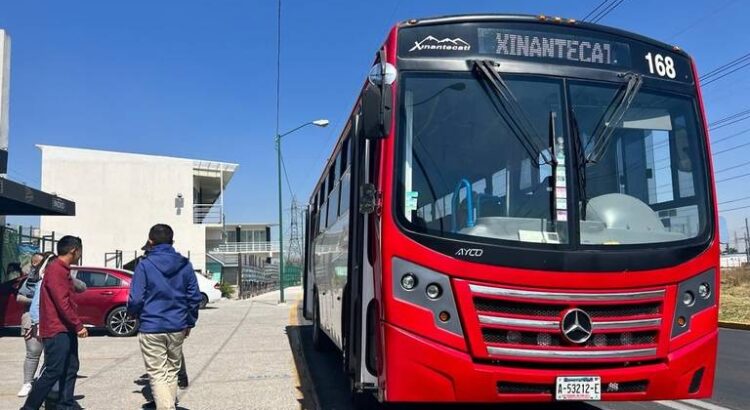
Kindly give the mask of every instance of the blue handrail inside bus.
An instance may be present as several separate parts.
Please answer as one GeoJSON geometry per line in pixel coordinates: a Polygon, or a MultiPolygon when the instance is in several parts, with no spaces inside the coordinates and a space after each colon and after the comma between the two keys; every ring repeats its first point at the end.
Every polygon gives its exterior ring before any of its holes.
{"type": "Polygon", "coordinates": [[[466,227],[475,227],[472,193],[472,187],[470,182],[465,178],[460,180],[455,189],[452,201],[452,214],[451,212],[452,220],[453,232],[457,232],[458,228],[457,217],[457,213],[461,188],[466,188],[467,192],[467,216],[466,227]]]}

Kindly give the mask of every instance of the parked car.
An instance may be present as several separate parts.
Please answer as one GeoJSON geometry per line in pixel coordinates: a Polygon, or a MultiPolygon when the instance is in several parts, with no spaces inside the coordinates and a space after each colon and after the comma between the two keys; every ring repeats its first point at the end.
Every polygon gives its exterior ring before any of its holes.
{"type": "Polygon", "coordinates": [[[202,297],[200,308],[204,309],[208,303],[212,303],[222,298],[219,282],[209,279],[196,271],[196,275],[202,297]]]}
{"type": "MultiPolygon", "coordinates": [[[[132,272],[118,269],[93,267],[73,267],[72,274],[87,285],[87,291],[73,296],[78,308],[78,313],[84,323],[87,327],[104,328],[113,336],[130,336],[136,334],[138,327],[138,323],[136,319],[127,318],[126,307],[132,272]]],[[[0,327],[19,327],[24,307],[16,302],[17,290],[27,277],[23,276],[4,283],[0,285],[0,327]]]]}

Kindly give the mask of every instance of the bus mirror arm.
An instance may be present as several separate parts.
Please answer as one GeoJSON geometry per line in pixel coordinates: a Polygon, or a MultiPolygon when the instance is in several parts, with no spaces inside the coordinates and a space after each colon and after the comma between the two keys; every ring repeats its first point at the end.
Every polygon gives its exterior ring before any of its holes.
{"type": "Polygon", "coordinates": [[[386,79],[386,58],[384,50],[379,51],[380,66],[380,80],[377,84],[372,82],[368,83],[363,93],[361,109],[362,117],[362,133],[364,138],[375,139],[385,138],[390,132],[392,117],[392,86],[382,79],[386,79]]]}

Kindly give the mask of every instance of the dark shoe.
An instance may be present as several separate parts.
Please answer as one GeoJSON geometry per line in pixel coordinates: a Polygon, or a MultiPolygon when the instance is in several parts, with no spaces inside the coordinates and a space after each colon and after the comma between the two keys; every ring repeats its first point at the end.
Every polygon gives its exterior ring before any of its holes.
{"type": "MultiPolygon", "coordinates": [[[[141,409],[156,409],[156,405],[154,401],[150,401],[142,405],[141,409]]],[[[175,407],[177,407],[179,403],[179,402],[177,399],[175,402],[175,407]]]]}
{"type": "Polygon", "coordinates": [[[177,383],[179,388],[183,390],[187,388],[189,385],[188,379],[186,378],[180,378],[177,383]]]}

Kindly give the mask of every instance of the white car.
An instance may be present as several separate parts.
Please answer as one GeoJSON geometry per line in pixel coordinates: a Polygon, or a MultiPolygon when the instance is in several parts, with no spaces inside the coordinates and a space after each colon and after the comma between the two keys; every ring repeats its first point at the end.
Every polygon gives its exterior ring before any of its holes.
{"type": "Polygon", "coordinates": [[[199,287],[200,292],[202,296],[200,307],[201,309],[205,308],[208,303],[212,303],[220,299],[221,299],[222,295],[220,289],[219,290],[220,284],[213,280],[207,278],[201,274],[196,272],[196,275],[199,287]]]}

